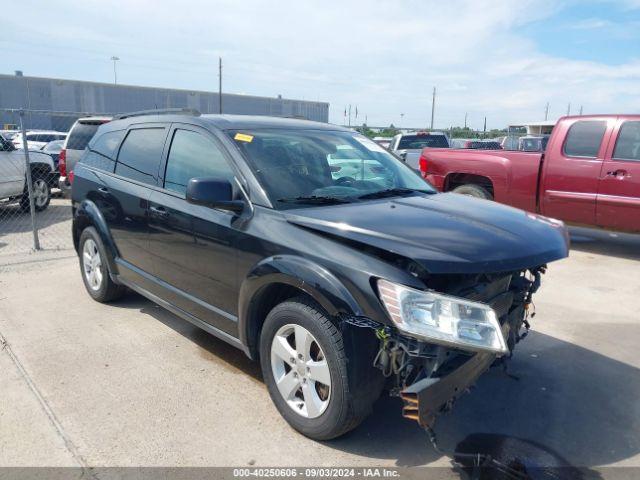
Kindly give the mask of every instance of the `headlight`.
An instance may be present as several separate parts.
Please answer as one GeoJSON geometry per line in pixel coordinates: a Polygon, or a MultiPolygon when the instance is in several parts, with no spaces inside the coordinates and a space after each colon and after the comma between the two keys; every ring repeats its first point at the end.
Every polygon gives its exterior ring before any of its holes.
{"type": "Polygon", "coordinates": [[[377,283],[380,297],[389,315],[399,330],[409,335],[435,343],[449,345],[464,349],[489,351],[501,354],[507,353],[508,349],[495,312],[492,308],[485,304],[429,291],[418,290],[380,279],[377,283]]]}

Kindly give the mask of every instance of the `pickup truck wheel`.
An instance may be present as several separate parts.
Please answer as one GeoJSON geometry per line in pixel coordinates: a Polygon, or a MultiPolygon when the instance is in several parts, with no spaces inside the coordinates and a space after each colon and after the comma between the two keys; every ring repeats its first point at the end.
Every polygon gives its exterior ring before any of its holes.
{"type": "Polygon", "coordinates": [[[105,249],[98,233],[93,227],[89,227],[82,231],[79,242],[79,260],[82,277],[85,287],[90,296],[95,300],[102,303],[108,302],[121,297],[125,290],[123,286],[116,284],[110,277],[105,249]]]}
{"type": "MultiPolygon", "coordinates": [[[[350,371],[341,333],[320,308],[304,298],[298,298],[278,304],[268,315],[264,323],[260,339],[260,359],[264,379],[271,397],[279,412],[292,427],[307,437],[317,440],[328,440],[340,436],[356,427],[368,413],[375,398],[361,399],[350,390],[349,377],[355,373],[350,371]]],[[[371,389],[363,388],[361,394],[371,394],[371,389]]]]}
{"type": "MultiPolygon", "coordinates": [[[[46,209],[50,202],[51,196],[50,188],[46,178],[42,176],[34,176],[32,180],[34,206],[36,211],[42,211],[46,209]]],[[[30,208],[28,189],[25,181],[24,192],[20,202],[21,208],[26,211],[30,208]]]]}
{"type": "Polygon", "coordinates": [[[460,186],[453,189],[452,192],[489,200],[493,200],[493,197],[490,192],[481,186],[474,184],[468,184],[460,186]]]}

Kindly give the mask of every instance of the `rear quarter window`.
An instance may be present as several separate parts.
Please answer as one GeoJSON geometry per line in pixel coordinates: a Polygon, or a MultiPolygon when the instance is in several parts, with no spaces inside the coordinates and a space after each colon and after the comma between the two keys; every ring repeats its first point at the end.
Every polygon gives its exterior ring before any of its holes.
{"type": "Polygon", "coordinates": [[[120,148],[115,169],[116,174],[135,180],[152,185],[156,185],[159,165],[164,146],[166,135],[166,128],[158,127],[153,128],[139,128],[130,130],[120,148]]]}
{"type": "Polygon", "coordinates": [[[606,121],[578,121],[571,126],[567,135],[564,146],[564,155],[572,157],[582,157],[593,158],[597,157],[599,149],[607,127],[606,121]]]}
{"type": "Polygon", "coordinates": [[[118,151],[121,142],[127,130],[119,130],[117,131],[107,132],[94,138],[89,144],[88,150],[81,160],[83,164],[109,172],[114,172],[115,161],[118,151]]]}

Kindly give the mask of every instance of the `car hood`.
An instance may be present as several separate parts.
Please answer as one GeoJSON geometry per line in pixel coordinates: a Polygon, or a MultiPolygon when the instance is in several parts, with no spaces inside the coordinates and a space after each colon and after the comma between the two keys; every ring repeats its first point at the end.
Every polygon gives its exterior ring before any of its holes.
{"type": "Polygon", "coordinates": [[[431,273],[474,273],[518,270],[541,265],[567,256],[569,246],[568,233],[562,222],[489,201],[451,193],[399,197],[340,205],[290,210],[283,213],[289,222],[336,239],[374,247],[418,262],[431,273]]]}

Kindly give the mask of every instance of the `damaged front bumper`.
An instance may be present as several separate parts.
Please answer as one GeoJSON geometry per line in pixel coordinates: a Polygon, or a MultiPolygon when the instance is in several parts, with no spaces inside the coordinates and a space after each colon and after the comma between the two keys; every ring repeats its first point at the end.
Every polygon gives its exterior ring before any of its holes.
{"type": "Polygon", "coordinates": [[[457,397],[468,389],[492,364],[496,358],[496,354],[488,353],[477,353],[452,372],[443,377],[427,378],[420,380],[401,391],[400,395],[404,403],[403,412],[404,417],[418,422],[422,428],[432,428],[438,414],[449,409],[457,397]]]}
{"type": "MultiPolygon", "coordinates": [[[[412,384],[401,391],[400,395],[404,403],[402,414],[405,418],[417,421],[422,428],[432,428],[438,415],[449,410],[457,398],[475,384],[478,378],[491,367],[498,358],[496,354],[489,352],[478,352],[445,376],[425,378],[412,384]]],[[[511,329],[509,322],[504,322],[501,329],[505,338],[509,338],[511,329]]]]}

